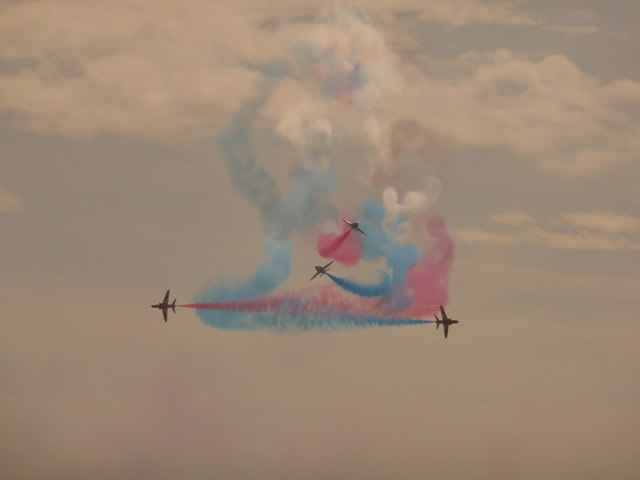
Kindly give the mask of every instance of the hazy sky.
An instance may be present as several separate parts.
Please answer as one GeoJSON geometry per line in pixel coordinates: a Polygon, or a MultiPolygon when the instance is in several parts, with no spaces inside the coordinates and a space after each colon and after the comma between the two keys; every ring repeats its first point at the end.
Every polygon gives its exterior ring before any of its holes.
{"type": "MultiPolygon", "coordinates": [[[[640,1],[587,1],[379,0],[313,4],[301,1],[8,0],[0,2],[0,356],[0,475],[11,479],[220,478],[236,479],[591,478],[629,479],[638,477],[640,290],[640,66],[638,60],[640,1]],[[255,159],[286,193],[304,162],[331,162],[340,177],[328,200],[337,210],[359,213],[367,198],[376,198],[391,212],[441,214],[455,242],[455,258],[449,275],[448,313],[461,321],[445,339],[433,325],[280,333],[267,330],[224,330],[207,325],[192,310],[180,309],[165,325],[159,312],[148,307],[170,287],[180,302],[191,302],[207,284],[249,278],[265,260],[264,218],[232,180],[219,139],[231,130],[241,108],[248,108],[255,159]],[[357,59],[363,70],[340,77],[343,59],[357,59]],[[393,163],[394,139],[405,143],[397,164],[393,163]]],[[[319,226],[295,228],[302,221],[291,214],[292,265],[281,289],[294,292],[307,287],[313,266],[322,261],[314,245],[319,226]]],[[[334,271],[370,283],[384,264],[379,261],[334,271]]]]}

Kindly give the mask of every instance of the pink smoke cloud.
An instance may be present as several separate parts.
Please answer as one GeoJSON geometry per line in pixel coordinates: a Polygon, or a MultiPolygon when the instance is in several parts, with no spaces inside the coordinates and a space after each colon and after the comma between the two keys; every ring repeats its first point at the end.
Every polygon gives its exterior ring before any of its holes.
{"type": "Polygon", "coordinates": [[[418,228],[426,229],[426,233],[432,239],[432,243],[423,253],[422,259],[409,269],[407,277],[406,290],[413,297],[413,301],[410,307],[403,311],[403,315],[407,315],[412,317],[430,315],[438,311],[440,305],[446,304],[449,298],[448,289],[448,275],[454,259],[454,243],[447,229],[444,219],[438,215],[427,215],[417,220],[418,228]]]}
{"type": "Polygon", "coordinates": [[[362,247],[360,239],[355,235],[351,235],[352,229],[347,229],[341,235],[333,234],[323,234],[319,235],[317,243],[317,249],[320,255],[325,258],[331,258],[341,263],[346,266],[354,266],[359,262],[362,252],[362,247]]]}

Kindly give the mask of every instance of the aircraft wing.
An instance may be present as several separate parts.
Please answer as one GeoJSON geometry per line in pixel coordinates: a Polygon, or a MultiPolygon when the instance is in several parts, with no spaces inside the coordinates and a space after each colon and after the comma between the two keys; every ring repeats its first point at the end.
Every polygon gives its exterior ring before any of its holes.
{"type": "Polygon", "coordinates": [[[364,231],[363,231],[358,227],[356,228],[358,232],[363,233],[361,234],[366,235],[364,231]]]}
{"type": "Polygon", "coordinates": [[[310,281],[316,278],[321,272],[317,271],[311,278],[310,281]]]}
{"type": "Polygon", "coordinates": [[[446,314],[442,305],[441,304],[440,308],[443,320],[448,318],[446,314]]]}
{"type": "Polygon", "coordinates": [[[352,225],[352,223],[342,218],[340,219],[345,223],[350,226],[352,225]]]}
{"type": "Polygon", "coordinates": [[[167,309],[165,308],[163,308],[162,311],[165,323],[166,321],[167,323],[167,309]]]}
{"type": "Polygon", "coordinates": [[[328,267],[334,263],[334,261],[332,261],[330,262],[323,267],[322,266],[323,270],[324,270],[328,268],[328,267]]]}
{"type": "Polygon", "coordinates": [[[443,324],[444,330],[444,337],[447,338],[448,334],[448,332],[449,324],[445,323],[443,324]]]}
{"type": "Polygon", "coordinates": [[[168,303],[169,299],[170,292],[168,289],[164,297],[164,299],[162,303],[168,303]]]}

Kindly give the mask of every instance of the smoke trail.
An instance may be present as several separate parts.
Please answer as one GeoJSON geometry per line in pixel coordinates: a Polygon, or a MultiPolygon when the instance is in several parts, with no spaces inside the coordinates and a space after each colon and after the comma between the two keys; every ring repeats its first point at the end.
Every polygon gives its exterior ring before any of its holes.
{"type": "Polygon", "coordinates": [[[331,234],[320,235],[318,238],[318,251],[320,255],[326,258],[330,258],[336,251],[344,242],[352,231],[350,228],[339,235],[331,234]]]}
{"type": "Polygon", "coordinates": [[[223,329],[267,329],[283,332],[289,332],[305,330],[335,330],[360,327],[403,326],[425,324],[433,321],[418,318],[382,316],[374,303],[347,301],[338,297],[330,289],[323,288],[300,293],[265,297],[248,300],[238,300],[222,302],[206,302],[181,305],[179,307],[194,308],[205,322],[211,326],[223,329]]]}
{"type": "Polygon", "coordinates": [[[265,238],[264,243],[267,256],[267,262],[259,266],[251,278],[245,281],[229,282],[225,284],[220,281],[217,285],[205,287],[196,297],[196,301],[200,302],[250,298],[263,295],[274,289],[286,280],[290,274],[291,268],[293,249],[290,241],[279,240],[274,233],[265,238]]]}
{"type": "Polygon", "coordinates": [[[286,243],[294,231],[306,228],[336,215],[336,210],[327,199],[337,183],[337,172],[332,168],[333,128],[329,113],[335,106],[335,102],[370,111],[379,99],[380,92],[394,82],[388,68],[390,55],[387,51],[382,36],[366,22],[363,16],[351,9],[337,9],[325,24],[316,25],[317,31],[297,43],[287,61],[274,61],[265,68],[256,93],[244,102],[233,115],[228,126],[219,139],[219,147],[233,185],[260,213],[266,236],[267,263],[259,268],[250,280],[232,285],[212,287],[200,294],[199,299],[242,298],[262,294],[284,282],[289,275],[291,263],[291,248],[286,243]],[[291,172],[288,192],[283,195],[274,179],[265,168],[259,166],[252,142],[252,127],[262,109],[271,97],[279,81],[285,74],[296,80],[310,91],[308,97],[288,111],[278,123],[277,132],[292,143],[299,151],[298,162],[291,172]]]}
{"type": "Polygon", "coordinates": [[[380,272],[380,281],[375,284],[361,284],[343,278],[337,277],[331,274],[327,273],[331,280],[343,289],[362,297],[379,297],[390,293],[392,285],[390,276],[385,272],[380,272]]]}
{"type": "Polygon", "coordinates": [[[341,234],[337,235],[332,233],[319,235],[317,242],[317,249],[320,255],[325,258],[331,258],[341,263],[346,266],[352,266],[357,264],[361,258],[362,250],[362,245],[360,239],[355,235],[351,235],[352,230],[348,229],[341,234]]]}
{"type": "Polygon", "coordinates": [[[372,260],[378,258],[383,257],[392,271],[392,286],[400,285],[406,283],[406,271],[420,259],[420,253],[417,247],[411,244],[399,244],[396,239],[394,228],[401,224],[387,226],[384,229],[382,224],[385,217],[386,209],[382,204],[373,199],[368,199],[365,205],[364,212],[365,216],[361,222],[368,234],[362,238],[363,248],[363,258],[372,260]]]}
{"type": "Polygon", "coordinates": [[[231,180],[240,193],[255,207],[259,210],[264,225],[267,231],[276,225],[279,212],[281,208],[282,197],[275,180],[270,176],[266,170],[257,165],[257,160],[252,145],[251,128],[261,109],[268,100],[277,83],[280,73],[284,73],[284,67],[281,67],[282,72],[278,71],[276,75],[263,75],[257,93],[241,105],[233,116],[226,130],[219,138],[219,146],[231,180]]]}
{"type": "Polygon", "coordinates": [[[424,214],[408,223],[403,215],[396,215],[392,221],[388,220],[386,207],[372,198],[366,202],[360,222],[368,233],[360,238],[363,246],[363,258],[369,260],[384,258],[392,273],[391,278],[387,275],[376,285],[363,285],[329,275],[335,283],[345,290],[360,296],[380,296],[387,312],[401,312],[409,316],[418,316],[434,313],[439,305],[448,303],[448,276],[453,260],[453,241],[441,216],[424,214]],[[424,245],[422,249],[412,243],[400,243],[402,238],[406,242],[408,238],[406,231],[424,245]]]}
{"type": "Polygon", "coordinates": [[[298,166],[290,175],[288,195],[283,199],[278,222],[280,232],[287,237],[297,230],[303,230],[319,222],[335,216],[337,211],[335,207],[326,199],[332,192],[337,182],[338,174],[333,168],[319,169],[305,169],[298,166]]]}
{"type": "Polygon", "coordinates": [[[448,276],[454,259],[454,245],[443,218],[437,215],[427,215],[416,221],[426,227],[427,235],[432,239],[432,243],[423,254],[423,258],[408,271],[407,289],[413,298],[412,306],[403,312],[408,315],[429,315],[437,312],[438,306],[448,303],[448,276]]]}
{"type": "MultiPolygon", "coordinates": [[[[369,199],[366,203],[362,215],[359,219],[360,223],[367,233],[365,236],[358,236],[363,248],[362,257],[367,260],[373,260],[381,257],[385,259],[392,272],[392,277],[384,272],[379,283],[373,285],[361,284],[343,279],[339,277],[330,276],[335,283],[345,290],[360,296],[369,297],[391,296],[384,299],[386,306],[393,311],[399,311],[408,307],[411,303],[412,298],[404,293],[404,285],[407,280],[407,271],[420,260],[420,252],[416,246],[409,244],[399,244],[393,234],[405,222],[403,217],[397,217],[393,223],[388,223],[383,227],[386,211],[385,206],[373,199],[369,199]]],[[[331,237],[325,236],[320,236],[318,241],[321,245],[321,240],[331,237]]],[[[332,257],[338,259],[338,252],[332,257]]]]}
{"type": "Polygon", "coordinates": [[[198,309],[198,314],[204,322],[213,327],[223,329],[231,329],[254,330],[261,329],[272,330],[283,333],[288,332],[319,330],[340,330],[352,328],[395,327],[432,323],[434,321],[401,317],[391,317],[376,315],[369,315],[357,316],[350,314],[335,315],[328,312],[293,314],[276,312],[272,313],[250,312],[241,311],[223,312],[214,310],[198,309]]]}
{"type": "Polygon", "coordinates": [[[447,298],[447,277],[453,256],[452,245],[444,224],[432,219],[416,225],[414,216],[433,204],[440,192],[438,146],[415,121],[402,121],[392,124],[386,155],[379,155],[382,163],[372,166],[371,183],[381,189],[381,200],[367,199],[358,219],[367,236],[350,235],[351,231],[322,235],[316,240],[319,253],[351,267],[361,260],[385,259],[391,274],[383,273],[377,284],[361,284],[330,275],[334,291],[354,293],[348,302],[314,290],[275,296],[268,294],[285,281],[290,274],[293,256],[293,234],[336,217],[337,210],[329,199],[339,179],[337,166],[333,166],[334,130],[341,129],[337,138],[345,138],[354,124],[382,154],[381,127],[374,113],[383,92],[393,90],[400,81],[393,68],[393,56],[388,50],[383,38],[362,15],[351,9],[339,9],[294,46],[286,62],[274,62],[265,69],[256,92],[238,108],[219,140],[219,146],[232,183],[241,195],[259,211],[265,232],[266,260],[248,280],[222,282],[204,289],[190,305],[207,324],[221,328],[266,328],[282,331],[428,323],[403,312],[416,312],[416,316],[429,311],[417,304],[440,303],[447,298]],[[277,133],[296,148],[298,159],[289,176],[287,188],[282,191],[267,169],[259,166],[252,142],[253,125],[284,75],[307,91],[307,95],[284,114],[277,125],[277,133]],[[415,239],[425,230],[432,242],[422,249],[415,239]],[[346,111],[350,112],[344,121],[335,118],[346,111]],[[385,317],[390,313],[404,313],[397,317],[385,317]]]}
{"type": "Polygon", "coordinates": [[[416,214],[424,211],[436,203],[442,194],[443,184],[440,174],[443,164],[450,154],[450,149],[446,142],[412,119],[400,119],[393,123],[389,129],[386,147],[383,152],[370,163],[370,183],[383,188],[383,200],[389,220],[402,213],[416,214]],[[399,189],[404,190],[404,200],[400,201],[399,189]]]}

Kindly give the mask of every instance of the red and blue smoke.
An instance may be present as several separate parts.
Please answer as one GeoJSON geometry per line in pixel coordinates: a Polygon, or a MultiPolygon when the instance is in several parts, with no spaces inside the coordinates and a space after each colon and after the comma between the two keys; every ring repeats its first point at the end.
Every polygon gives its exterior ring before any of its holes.
{"type": "MultiPolygon", "coordinates": [[[[395,89],[400,80],[393,67],[393,57],[379,32],[361,15],[347,8],[316,24],[308,37],[298,40],[287,57],[265,67],[256,92],[238,108],[218,142],[231,181],[239,194],[258,210],[264,230],[265,261],[249,279],[215,283],[203,289],[193,303],[182,306],[194,308],[205,323],[218,328],[237,329],[265,328],[280,331],[411,325],[431,322],[423,319],[448,302],[448,276],[453,260],[453,243],[442,217],[430,212],[443,189],[438,170],[447,152],[417,121],[402,119],[385,123],[389,126],[383,128],[376,109],[382,95],[395,89]],[[279,121],[275,131],[295,147],[298,157],[284,192],[259,158],[253,144],[254,123],[283,80],[296,81],[306,93],[279,121]],[[384,267],[371,282],[360,282],[328,273],[331,283],[297,290],[280,291],[290,276],[293,261],[316,265],[318,258],[295,258],[293,237],[307,238],[314,231],[318,256],[335,260],[335,265],[356,270],[362,262],[384,263],[384,267]],[[341,182],[363,182],[352,175],[335,148],[337,132],[340,138],[365,138],[370,155],[368,189],[380,195],[360,198],[357,192],[335,205],[337,185],[341,182]],[[365,236],[351,229],[340,220],[339,212],[353,211],[365,236]],[[404,192],[404,201],[398,201],[399,192],[404,192]]],[[[313,282],[326,281],[321,277],[313,282]]]]}

